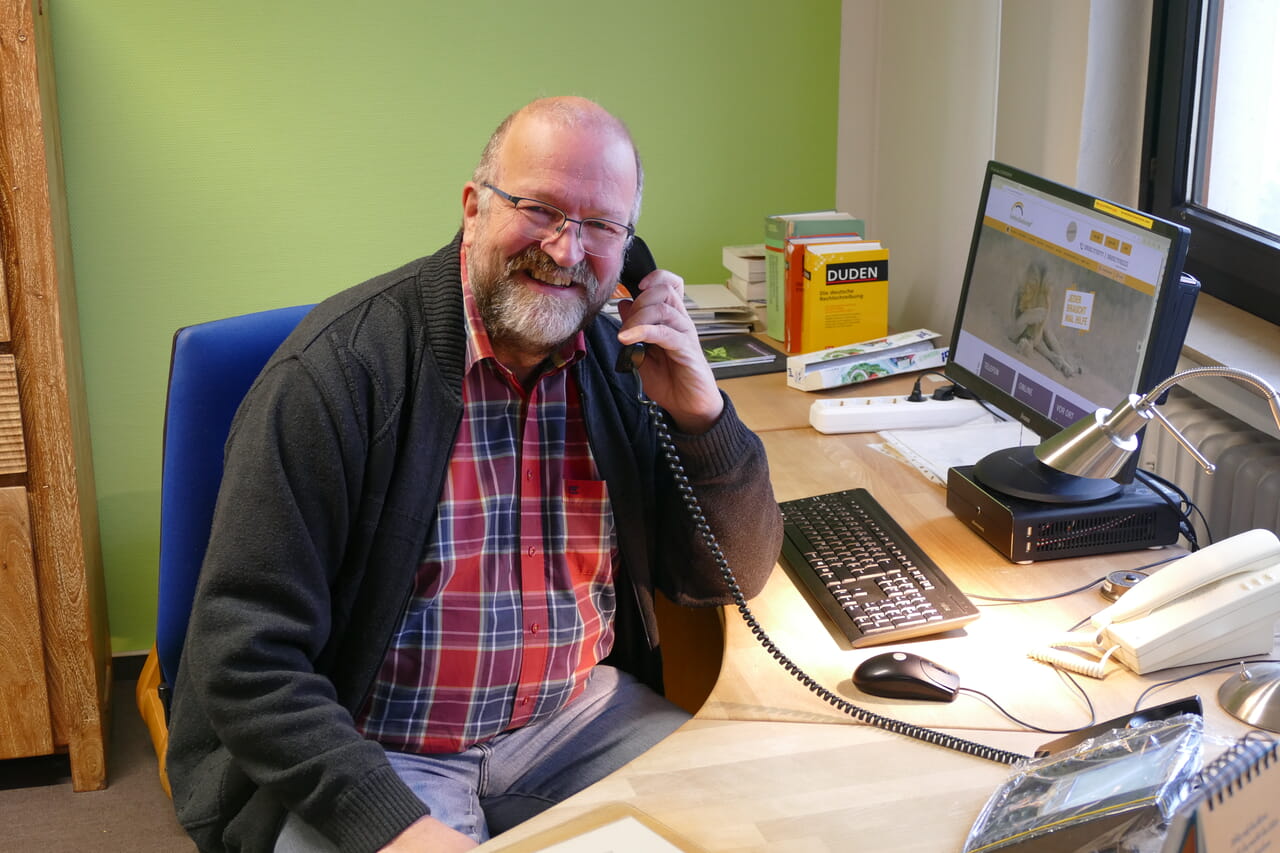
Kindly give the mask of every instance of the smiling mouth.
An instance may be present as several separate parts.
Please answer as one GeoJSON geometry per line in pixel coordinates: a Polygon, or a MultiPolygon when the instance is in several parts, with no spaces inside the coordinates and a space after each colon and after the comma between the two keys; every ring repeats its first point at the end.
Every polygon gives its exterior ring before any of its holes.
{"type": "Polygon", "coordinates": [[[525,269],[521,271],[527,276],[540,284],[561,289],[566,289],[572,287],[575,283],[570,276],[528,269],[525,269]]]}
{"type": "Polygon", "coordinates": [[[578,276],[590,275],[584,263],[571,268],[562,267],[537,246],[530,246],[509,260],[507,264],[508,276],[523,275],[535,284],[560,290],[579,288],[590,294],[594,289],[587,284],[590,278],[579,279],[578,276]]]}

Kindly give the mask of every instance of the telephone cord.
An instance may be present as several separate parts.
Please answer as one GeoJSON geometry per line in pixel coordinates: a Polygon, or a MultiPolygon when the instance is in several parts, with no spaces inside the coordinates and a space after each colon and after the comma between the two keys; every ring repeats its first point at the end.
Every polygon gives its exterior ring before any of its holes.
{"type": "Polygon", "coordinates": [[[641,396],[640,401],[648,410],[662,449],[683,500],[701,537],[712,555],[739,612],[753,635],[776,662],[810,691],[829,704],[860,722],[898,734],[1002,764],[1011,765],[1031,759],[1027,756],[988,746],[931,729],[873,713],[840,697],[822,685],[789,658],[770,638],[754,616],[703,512],[686,473],[660,407],[653,401],[641,396]]]}

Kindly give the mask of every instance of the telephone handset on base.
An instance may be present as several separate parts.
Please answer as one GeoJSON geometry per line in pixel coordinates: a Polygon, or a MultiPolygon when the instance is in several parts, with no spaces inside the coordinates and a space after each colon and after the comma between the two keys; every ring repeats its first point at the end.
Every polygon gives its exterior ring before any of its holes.
{"type": "MultiPolygon", "coordinates": [[[[627,250],[619,277],[619,282],[633,298],[639,295],[638,285],[643,278],[657,268],[653,255],[643,240],[639,236],[634,236],[627,250]]],[[[622,347],[614,367],[618,373],[628,373],[637,371],[644,359],[644,343],[637,343],[622,347]]]]}
{"type": "Polygon", "coordinates": [[[1032,650],[1033,658],[1096,678],[1105,677],[1107,660],[1113,658],[1138,675],[1177,666],[1248,657],[1271,652],[1280,611],[1280,539],[1272,531],[1256,528],[1217,542],[1184,557],[1128,591],[1116,603],[1092,616],[1089,629],[1053,641],[1050,648],[1032,650]],[[1083,654],[1061,654],[1054,649],[1075,649],[1083,654]],[[1102,655],[1091,660],[1089,654],[1102,655]]]}
{"type": "Polygon", "coordinates": [[[1170,667],[1272,652],[1275,624],[1280,615],[1280,539],[1270,530],[1255,528],[1200,549],[1138,584],[1114,604],[1092,617],[1091,625],[1100,632],[1102,644],[1118,646],[1115,657],[1128,668],[1140,674],[1170,667]]]}

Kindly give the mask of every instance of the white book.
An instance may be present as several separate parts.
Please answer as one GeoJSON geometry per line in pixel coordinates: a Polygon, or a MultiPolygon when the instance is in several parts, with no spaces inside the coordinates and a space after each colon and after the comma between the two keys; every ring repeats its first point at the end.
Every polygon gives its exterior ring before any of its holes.
{"type": "Polygon", "coordinates": [[[722,250],[722,263],[729,272],[745,280],[764,282],[766,278],[766,259],[764,243],[758,244],[725,246],[722,250]]]}

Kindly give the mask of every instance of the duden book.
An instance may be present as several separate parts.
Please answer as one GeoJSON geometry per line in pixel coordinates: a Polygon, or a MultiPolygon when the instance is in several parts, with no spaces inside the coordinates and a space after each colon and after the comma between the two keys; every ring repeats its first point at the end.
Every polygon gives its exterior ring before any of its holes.
{"type": "Polygon", "coordinates": [[[865,232],[865,222],[844,211],[827,210],[798,213],[769,215],[765,219],[766,333],[780,342],[785,340],[785,309],[786,303],[785,276],[785,247],[788,240],[795,237],[826,235],[854,235],[861,237],[865,232]]]}
{"type": "Polygon", "coordinates": [[[811,352],[885,336],[888,330],[889,278],[889,249],[878,242],[859,242],[806,245],[804,257],[804,280],[797,352],[811,352]]]}
{"type": "Polygon", "coordinates": [[[789,354],[805,352],[801,344],[806,278],[804,265],[806,250],[809,246],[839,244],[860,244],[867,242],[869,249],[872,244],[856,234],[799,237],[788,238],[784,249],[784,285],[785,297],[783,350],[789,354]]]}

